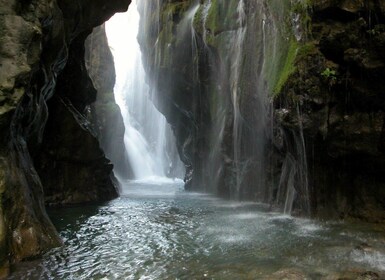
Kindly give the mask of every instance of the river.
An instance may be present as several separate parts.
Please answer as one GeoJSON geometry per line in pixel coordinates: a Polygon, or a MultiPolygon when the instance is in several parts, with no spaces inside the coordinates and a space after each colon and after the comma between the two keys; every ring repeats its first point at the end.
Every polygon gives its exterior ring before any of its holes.
{"type": "Polygon", "coordinates": [[[122,189],[120,198],[100,206],[84,206],[52,210],[48,211],[64,242],[64,247],[54,249],[44,255],[42,259],[23,264],[9,279],[283,279],[274,277],[278,272],[307,275],[307,278],[287,278],[291,279],[337,279],[324,277],[347,271],[373,271],[381,274],[385,272],[385,232],[365,224],[353,224],[341,222],[323,222],[292,217],[269,211],[268,205],[246,202],[237,202],[225,201],[210,195],[185,192],[181,181],[161,180],[127,182],[122,189]]]}

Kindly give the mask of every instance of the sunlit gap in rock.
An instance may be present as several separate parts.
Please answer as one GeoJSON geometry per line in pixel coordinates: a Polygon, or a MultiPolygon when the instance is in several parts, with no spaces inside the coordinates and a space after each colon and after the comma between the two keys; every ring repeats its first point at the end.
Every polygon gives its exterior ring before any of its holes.
{"type": "Polygon", "coordinates": [[[132,2],[127,13],[117,14],[106,23],[106,30],[110,47],[112,51],[114,58],[116,73],[116,82],[114,90],[115,99],[121,110],[124,122],[125,129],[124,142],[134,180],[158,183],[166,182],[178,178],[182,178],[184,174],[184,167],[179,158],[176,148],[174,136],[172,131],[164,116],[157,110],[152,101],[155,89],[150,87],[146,82],[146,74],[143,67],[142,60],[142,54],[137,39],[140,17],[135,0],[132,2]]]}

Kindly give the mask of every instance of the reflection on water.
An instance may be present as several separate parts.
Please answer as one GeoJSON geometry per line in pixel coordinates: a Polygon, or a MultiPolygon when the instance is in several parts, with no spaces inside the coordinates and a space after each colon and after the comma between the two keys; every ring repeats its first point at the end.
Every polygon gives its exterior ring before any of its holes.
{"type": "Polygon", "coordinates": [[[370,270],[381,274],[385,272],[385,249],[383,232],[357,225],[349,225],[341,223],[324,223],[268,212],[268,207],[261,204],[227,202],[209,195],[183,192],[182,182],[172,181],[157,183],[155,179],[151,183],[141,182],[127,183],[123,190],[123,196],[107,204],[98,207],[92,206],[52,210],[50,214],[64,241],[65,246],[52,250],[44,256],[43,260],[24,264],[10,279],[221,279],[272,279],[269,275],[283,269],[295,269],[306,275],[311,279],[321,279],[325,276],[347,270],[370,270]]]}

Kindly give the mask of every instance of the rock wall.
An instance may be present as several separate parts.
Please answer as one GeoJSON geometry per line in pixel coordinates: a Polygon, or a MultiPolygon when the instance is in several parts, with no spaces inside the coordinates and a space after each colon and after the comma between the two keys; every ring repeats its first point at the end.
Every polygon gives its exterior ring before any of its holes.
{"type": "Polygon", "coordinates": [[[297,44],[291,21],[295,14],[291,9],[290,1],[244,1],[234,0],[225,2],[217,1],[185,1],[160,1],[150,4],[142,4],[141,9],[142,17],[140,41],[150,82],[158,89],[157,106],[165,115],[174,128],[182,161],[186,164],[186,188],[213,192],[227,198],[257,200],[268,202],[274,200],[273,188],[268,187],[268,173],[271,132],[270,117],[272,93],[277,91],[287,78],[297,44]]]}
{"type": "Polygon", "coordinates": [[[190,78],[193,71],[190,54],[192,54],[191,35],[190,30],[186,29],[178,33],[176,31],[179,24],[183,16],[192,4],[192,1],[174,1],[144,2],[138,2],[141,15],[140,29],[138,38],[143,52],[143,59],[144,67],[149,77],[148,81],[153,87],[157,88],[157,96],[153,97],[154,104],[165,116],[170,124],[175,135],[179,154],[182,161],[186,167],[186,176],[185,180],[187,189],[191,189],[192,177],[195,173],[196,188],[198,184],[198,172],[193,173],[193,171],[198,169],[198,165],[200,161],[195,161],[195,156],[199,154],[203,155],[204,151],[198,151],[198,144],[192,142],[198,141],[197,135],[203,128],[205,122],[196,120],[197,114],[194,108],[199,108],[203,115],[204,109],[204,102],[198,104],[197,100],[200,100],[197,95],[202,96],[199,90],[194,92],[194,83],[190,78]]]}
{"type": "Polygon", "coordinates": [[[384,93],[385,62],[384,58],[385,38],[385,7],[382,1],[311,1],[307,40],[299,49],[295,62],[296,70],[290,77],[275,102],[276,114],[276,126],[282,129],[289,138],[299,134],[302,126],[307,149],[310,185],[312,190],[312,211],[315,216],[340,218],[353,217],[374,222],[383,222],[385,217],[385,178],[383,174],[385,159],[383,151],[384,143],[384,93]]]}
{"type": "Polygon", "coordinates": [[[84,183],[89,177],[89,172],[95,172],[88,164],[92,163],[98,171],[93,175],[98,183],[93,191],[97,192],[103,183],[107,193],[90,194],[89,199],[112,197],[117,194],[110,179],[111,166],[105,158],[95,138],[91,136],[82,118],[88,105],[95,100],[96,92],[86,73],[84,62],[84,40],[94,27],[100,25],[115,12],[126,10],[130,1],[114,0],[107,3],[103,1],[41,0],[14,1],[2,0],[0,4],[0,41],[0,126],[2,131],[0,140],[0,278],[9,272],[9,263],[31,258],[60,243],[60,239],[45,212],[43,189],[49,194],[48,199],[56,202],[61,199],[66,199],[70,202],[78,202],[79,198],[66,195],[57,197],[54,184],[61,188],[66,184],[84,183]],[[65,173],[51,173],[53,167],[57,167],[65,173]],[[74,180],[80,170],[83,175],[79,182],[74,180]],[[68,136],[60,139],[58,134],[68,136]],[[84,156],[84,162],[78,158],[84,156]],[[63,174],[68,174],[64,180],[63,174]]]}
{"type": "Polygon", "coordinates": [[[133,174],[125,151],[124,138],[124,133],[125,129],[119,106],[115,102],[113,90],[115,85],[115,71],[113,57],[109,48],[104,25],[94,29],[92,34],[86,39],[86,52],[85,56],[87,69],[93,83],[98,93],[96,100],[91,106],[92,120],[96,132],[101,146],[106,155],[114,164],[114,172],[121,178],[126,179],[131,178],[133,174]]]}
{"type": "MultiPolygon", "coordinates": [[[[325,0],[293,1],[198,1],[180,0],[176,1],[142,1],[141,12],[150,16],[141,25],[141,43],[149,79],[159,89],[155,104],[166,116],[176,136],[179,153],[187,168],[186,185],[188,189],[211,191],[227,197],[265,201],[282,208],[286,204],[292,205],[297,212],[322,217],[353,217],[376,222],[384,222],[385,189],[384,164],[385,137],[383,83],[385,72],[385,7],[382,1],[325,0]],[[259,100],[255,92],[265,94],[263,100],[259,100]],[[237,39],[228,46],[229,38],[237,39]]],[[[105,75],[108,85],[87,74],[84,43],[92,28],[101,24],[115,12],[126,10],[130,0],[81,0],[1,0],[0,5],[0,169],[0,277],[8,273],[10,262],[32,258],[61,242],[45,211],[45,202],[54,204],[83,202],[111,198],[117,194],[110,177],[112,167],[100,148],[97,137],[106,145],[104,136],[110,133],[122,135],[120,129],[111,131],[104,125],[117,116],[116,105],[110,110],[112,73],[98,66],[102,58],[95,53],[89,53],[89,70],[105,75]],[[106,93],[95,106],[90,106],[96,99],[96,89],[106,93]],[[97,115],[97,128],[90,121],[94,111],[110,112],[97,115]]],[[[110,151],[117,162],[126,161],[110,151]]]]}
{"type": "Polygon", "coordinates": [[[186,1],[160,1],[144,4],[140,7],[143,18],[140,41],[150,82],[159,89],[156,104],[173,126],[182,160],[187,166],[186,188],[217,193],[225,197],[263,201],[288,213],[333,218],[357,218],[381,223],[384,218],[384,134],[384,53],[384,4],[380,1],[284,1],[217,1],[186,1]]]}

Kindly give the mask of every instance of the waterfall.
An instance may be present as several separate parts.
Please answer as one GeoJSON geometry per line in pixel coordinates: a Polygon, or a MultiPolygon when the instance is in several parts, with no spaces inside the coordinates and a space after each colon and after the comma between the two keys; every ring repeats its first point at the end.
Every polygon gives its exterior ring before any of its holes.
{"type": "Polygon", "coordinates": [[[241,165],[241,148],[242,126],[242,118],[240,110],[240,103],[241,86],[240,82],[241,82],[242,59],[244,54],[243,50],[247,26],[245,26],[246,22],[245,5],[243,0],[240,0],[237,8],[238,18],[237,20],[238,26],[235,37],[232,41],[232,53],[234,54],[231,63],[230,79],[231,93],[233,108],[233,153],[235,172],[236,170],[235,179],[235,191],[234,196],[239,199],[243,169],[241,165]]]}
{"type": "MultiPolygon", "coordinates": [[[[120,107],[124,122],[125,130],[124,141],[130,164],[134,174],[134,179],[142,179],[154,177],[162,177],[171,176],[175,167],[183,165],[175,155],[176,151],[171,147],[175,145],[174,136],[165,118],[155,107],[152,102],[150,94],[151,89],[146,82],[146,74],[143,67],[141,50],[137,38],[139,27],[140,16],[137,10],[137,1],[132,1],[127,13],[121,14],[117,14],[107,22],[106,27],[107,34],[110,47],[114,56],[116,72],[116,82],[114,90],[116,102],[120,107]]],[[[178,176],[183,176],[180,171],[178,176]]]]}
{"type": "Polygon", "coordinates": [[[271,35],[265,29],[272,27],[272,32],[276,32],[273,26],[266,22],[266,12],[264,6],[259,2],[251,4],[246,1],[241,0],[219,3],[207,1],[202,5],[200,14],[201,24],[204,28],[200,31],[209,59],[209,65],[216,65],[210,71],[211,83],[208,88],[210,99],[210,116],[212,116],[210,139],[211,146],[208,167],[214,178],[213,183],[219,185],[227,185],[223,191],[228,192],[233,199],[254,199],[263,200],[267,191],[264,172],[266,143],[268,138],[270,106],[269,88],[266,83],[267,62],[266,64],[267,37],[271,35]],[[220,21],[220,15],[227,14],[226,20],[220,21]],[[217,180],[221,176],[228,176],[227,179],[217,180]]]}
{"type": "Polygon", "coordinates": [[[309,209],[308,197],[310,192],[307,180],[307,169],[305,140],[300,127],[296,128],[301,132],[291,135],[287,142],[288,146],[277,149],[275,135],[276,130],[274,117],[276,110],[274,102],[290,74],[301,38],[301,20],[292,12],[297,3],[302,4],[301,0],[284,1],[278,0],[265,1],[261,0],[250,1],[240,0],[215,1],[210,0],[190,1],[142,1],[140,11],[142,16],[140,43],[146,58],[145,69],[156,82],[163,111],[167,111],[168,118],[172,119],[174,130],[179,132],[178,141],[181,154],[189,170],[187,174],[189,189],[212,192],[232,199],[252,200],[270,203],[277,202],[286,213],[290,213],[301,204],[303,209],[309,209]]]}

